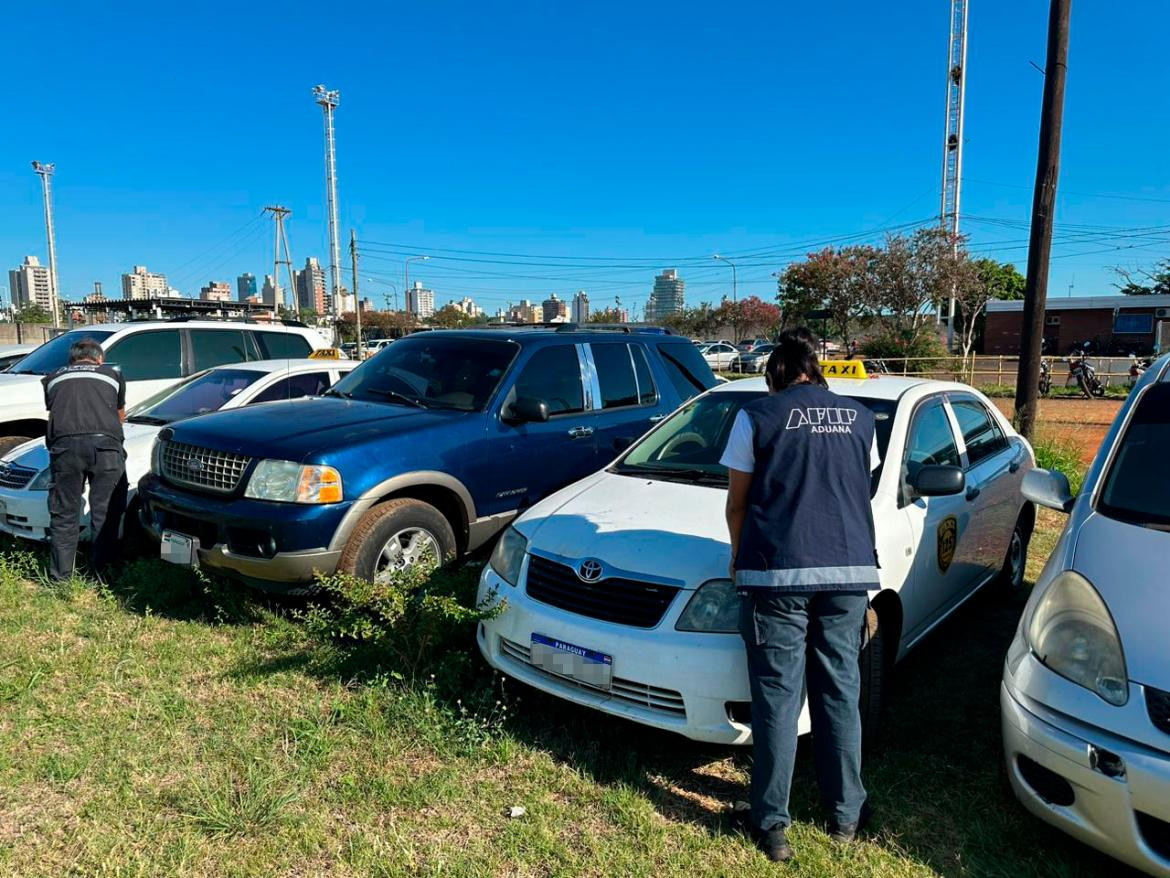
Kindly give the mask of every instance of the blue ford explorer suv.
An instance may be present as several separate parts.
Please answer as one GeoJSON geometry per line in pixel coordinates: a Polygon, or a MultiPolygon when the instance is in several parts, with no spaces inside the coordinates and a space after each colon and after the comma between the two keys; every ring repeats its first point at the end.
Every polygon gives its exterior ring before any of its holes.
{"type": "Polygon", "coordinates": [[[618,450],[688,399],[717,382],[693,343],[661,331],[616,331],[563,329],[511,328],[424,332],[396,341],[321,396],[215,413],[166,427],[155,446],[152,470],[140,483],[143,524],[161,542],[164,559],[218,569],[259,587],[296,594],[311,590],[315,574],[341,571],[369,579],[427,556],[446,558],[475,549],[492,538],[524,507],[607,464],[618,450]]]}

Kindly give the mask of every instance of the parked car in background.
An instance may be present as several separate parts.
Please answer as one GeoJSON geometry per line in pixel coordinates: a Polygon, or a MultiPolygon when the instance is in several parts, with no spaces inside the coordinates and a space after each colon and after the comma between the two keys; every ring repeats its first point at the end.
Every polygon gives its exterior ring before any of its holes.
{"type": "Polygon", "coordinates": [[[754,346],[750,352],[742,353],[733,360],[730,367],[731,372],[748,373],[763,373],[770,355],[776,345],[769,343],[754,346]]]}
{"type": "MultiPolygon", "coordinates": [[[[124,427],[129,514],[136,514],[135,496],[139,479],[150,469],[152,446],[159,431],[170,423],[215,411],[228,410],[258,403],[292,399],[322,393],[357,366],[356,362],[337,360],[328,361],[295,359],[253,361],[215,367],[192,376],[129,409],[124,427]]],[[[50,481],[49,454],[43,437],[18,446],[0,457],[0,530],[14,536],[37,541],[47,540],[49,523],[48,490],[50,481]]],[[[89,511],[87,495],[83,502],[81,521],[83,537],[88,539],[89,511]]]]}
{"type": "MultiPolygon", "coordinates": [[[[527,510],[502,536],[480,580],[479,600],[505,603],[503,611],[478,627],[479,648],[493,668],[553,695],[608,713],[705,741],[740,745],[750,742],[750,697],[745,651],[737,628],[741,600],[728,576],[730,553],[724,510],[728,471],[719,462],[737,412],[767,393],[763,378],[724,384],[685,405],[607,467],[527,510]]],[[[883,376],[872,380],[829,380],[833,391],[856,399],[873,411],[882,464],[873,477],[873,504],[882,590],[871,597],[866,649],[861,657],[863,714],[869,726],[876,720],[887,670],[981,587],[997,579],[1010,589],[1020,587],[1036,510],[1019,495],[1020,482],[1035,463],[1031,448],[982,394],[965,384],[883,376]]],[[[823,427],[841,429],[831,413],[812,411],[823,427]]],[[[799,728],[809,731],[807,709],[799,728]]]]}
{"type": "Polygon", "coordinates": [[[39,346],[39,344],[8,344],[4,345],[0,345],[0,372],[6,371],[12,366],[17,363],[39,346]]]}
{"type": "Polygon", "coordinates": [[[44,343],[0,375],[0,454],[27,440],[45,436],[47,420],[41,377],[67,365],[70,346],[81,339],[92,339],[102,346],[107,362],[120,368],[126,381],[126,403],[130,407],[177,382],[182,378],[220,364],[277,358],[304,358],[320,345],[320,336],[309,327],[209,321],[147,321],[99,324],[71,330],[44,343]]]}
{"type": "Polygon", "coordinates": [[[1148,368],[1114,420],[1075,500],[1064,475],[1036,469],[1025,478],[1022,492],[1031,502],[1069,513],[1069,520],[1029,598],[1006,658],[1000,700],[1007,771],[1014,793],[1029,811],[1087,844],[1152,875],[1170,876],[1170,651],[1166,648],[1170,615],[1170,453],[1170,357],[1163,357],[1148,368]]]}
{"type": "Polygon", "coordinates": [[[311,591],[317,574],[338,571],[377,581],[429,557],[445,559],[476,548],[494,537],[522,509],[597,468],[686,400],[717,383],[710,369],[688,340],[662,333],[504,328],[423,332],[397,340],[321,397],[215,414],[170,426],[160,434],[153,469],[140,483],[144,523],[168,548],[166,558],[222,570],[260,587],[292,593],[311,591]]]}
{"type": "Polygon", "coordinates": [[[699,349],[704,359],[713,370],[722,371],[730,368],[731,364],[742,353],[730,343],[722,342],[716,342],[703,345],[699,349]]]}

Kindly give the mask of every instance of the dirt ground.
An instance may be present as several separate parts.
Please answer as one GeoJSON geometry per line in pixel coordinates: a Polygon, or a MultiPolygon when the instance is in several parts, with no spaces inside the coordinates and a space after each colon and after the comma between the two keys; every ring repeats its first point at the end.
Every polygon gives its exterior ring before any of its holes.
{"type": "MultiPolygon", "coordinates": [[[[1058,435],[1077,444],[1081,450],[1082,458],[1087,465],[1091,461],[1122,405],[1123,400],[1087,399],[1041,399],[1039,414],[1040,431],[1058,435]]],[[[995,403],[1009,419],[1014,414],[1014,401],[1009,399],[994,399],[995,403]]]]}

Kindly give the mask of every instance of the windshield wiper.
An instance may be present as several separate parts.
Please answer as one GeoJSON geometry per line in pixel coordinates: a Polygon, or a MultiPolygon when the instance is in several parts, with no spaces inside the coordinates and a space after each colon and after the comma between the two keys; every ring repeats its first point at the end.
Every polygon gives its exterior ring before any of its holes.
{"type": "Polygon", "coordinates": [[[706,482],[715,481],[722,484],[726,482],[726,477],[722,474],[696,468],[685,468],[663,467],[644,465],[629,465],[623,464],[618,466],[617,472],[621,474],[650,476],[672,480],[676,480],[706,482]]]}
{"type": "Polygon", "coordinates": [[[413,397],[393,390],[372,387],[366,389],[370,392],[385,396],[390,398],[419,408],[426,409],[430,408],[430,406],[417,397],[413,397]]]}
{"type": "Polygon", "coordinates": [[[336,396],[340,398],[352,399],[352,394],[346,391],[341,391],[335,388],[330,388],[321,395],[326,396],[336,396]]]}
{"type": "Polygon", "coordinates": [[[128,423],[135,423],[153,425],[166,425],[170,423],[170,419],[163,418],[155,416],[141,415],[133,415],[126,418],[128,423]]]}

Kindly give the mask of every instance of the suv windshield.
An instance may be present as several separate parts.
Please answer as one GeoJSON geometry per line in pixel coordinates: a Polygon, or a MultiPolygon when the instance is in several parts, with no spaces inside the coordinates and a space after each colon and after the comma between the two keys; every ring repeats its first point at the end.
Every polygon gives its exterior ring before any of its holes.
{"type": "Polygon", "coordinates": [[[169,387],[134,407],[127,414],[127,420],[132,423],[159,424],[168,424],[178,420],[219,410],[243,390],[266,374],[256,370],[230,369],[213,369],[193,376],[176,386],[169,387]]]}
{"type": "Polygon", "coordinates": [[[427,408],[440,408],[468,411],[483,410],[520,348],[515,342],[470,337],[438,336],[426,333],[395,341],[336,384],[329,394],[367,401],[401,403],[427,408]]]}
{"type": "Polygon", "coordinates": [[[1143,526],[1170,531],[1170,492],[1158,487],[1170,484],[1170,401],[1170,385],[1163,382],[1150,387],[1142,397],[1120,442],[1100,495],[1098,510],[1102,515],[1143,526]]]}
{"type": "MultiPolygon", "coordinates": [[[[615,466],[613,471],[623,474],[683,481],[694,481],[723,486],[727,485],[727,470],[719,461],[727,442],[735,416],[745,404],[765,396],[766,392],[726,391],[707,394],[690,402],[634,447],[615,466]]],[[[884,461],[897,401],[879,399],[850,397],[874,412],[878,449],[884,461]]],[[[875,472],[874,485],[878,482],[875,472]]]]}
{"type": "Polygon", "coordinates": [[[114,330],[92,329],[79,329],[69,331],[50,340],[31,352],[11,369],[9,373],[46,375],[68,365],[69,350],[72,345],[84,339],[89,339],[100,343],[114,334],[114,330]]]}

